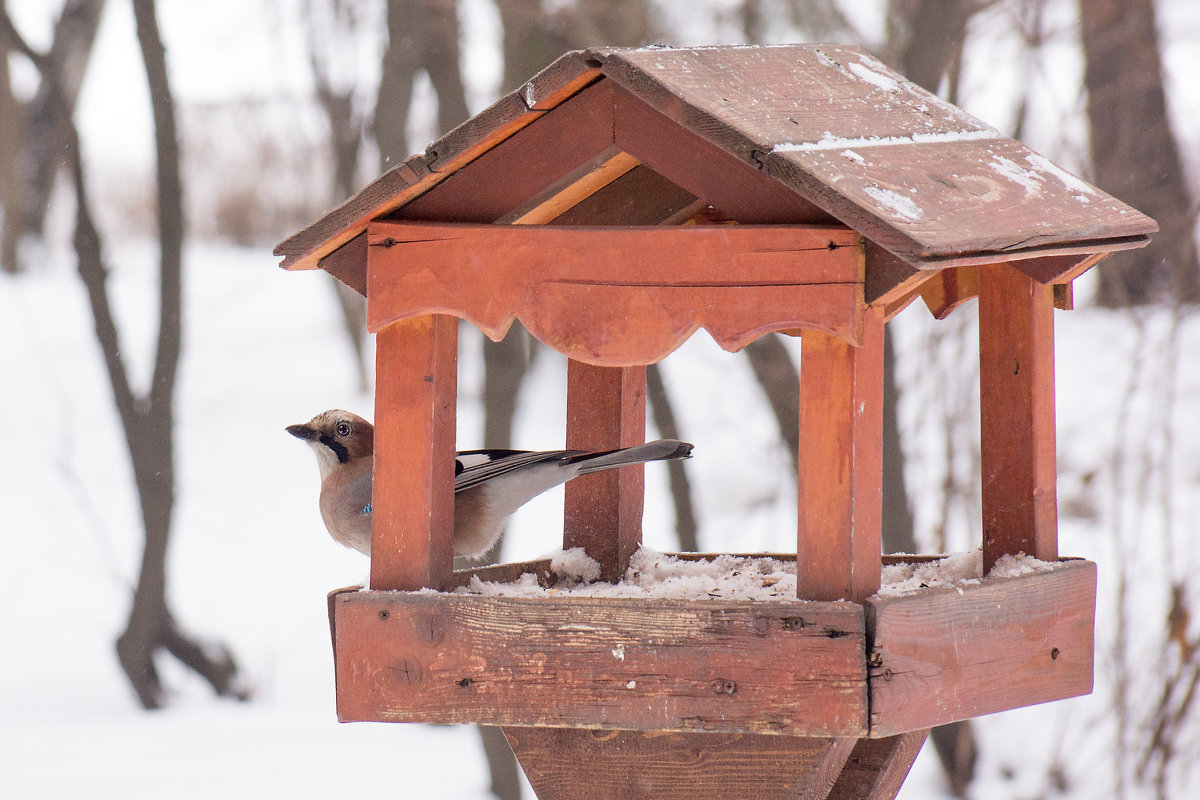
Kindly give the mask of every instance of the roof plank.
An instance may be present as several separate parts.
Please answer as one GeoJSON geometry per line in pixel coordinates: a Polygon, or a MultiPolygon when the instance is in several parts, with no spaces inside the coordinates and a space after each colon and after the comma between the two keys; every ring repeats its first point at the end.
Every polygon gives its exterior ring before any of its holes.
{"type": "Polygon", "coordinates": [[[858,48],[831,44],[692,48],[599,49],[591,51],[606,75],[674,122],[764,172],[918,268],[942,268],[951,258],[972,254],[1005,261],[1011,253],[1082,240],[1099,250],[1139,246],[1158,228],[1153,221],[977,119],[900,76],[858,48]]]}

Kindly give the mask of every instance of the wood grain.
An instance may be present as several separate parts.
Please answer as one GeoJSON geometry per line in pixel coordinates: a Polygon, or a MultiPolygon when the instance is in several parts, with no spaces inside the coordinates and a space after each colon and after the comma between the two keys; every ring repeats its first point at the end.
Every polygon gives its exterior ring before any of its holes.
{"type": "Polygon", "coordinates": [[[1057,534],[1053,316],[1054,288],[1040,283],[1009,265],[997,265],[981,270],[979,304],[981,452],[984,568],[989,570],[999,556],[1023,552],[1043,560],[1054,560],[1058,557],[1057,534]]]}
{"type": "Polygon", "coordinates": [[[882,309],[869,309],[864,315],[863,345],[855,347],[822,332],[806,331],[801,338],[800,425],[797,564],[798,593],[801,598],[819,600],[862,600],[878,591],[880,581],[882,482],[881,440],[882,432],[883,328],[882,309]]]}
{"type": "MultiPolygon", "coordinates": [[[[742,163],[750,165],[917,267],[950,266],[946,259],[986,254],[991,262],[1018,252],[1085,239],[1093,250],[1143,245],[1156,224],[1127,206],[1072,177],[984,123],[903,78],[858,48],[832,45],[797,45],[771,48],[744,47],[593,51],[605,74],[645,104],[742,163]]],[[[663,172],[682,185],[677,175],[663,172]]]]}
{"type": "Polygon", "coordinates": [[[367,293],[367,237],[365,230],[337,249],[320,259],[318,266],[357,292],[365,297],[367,293]]]}
{"type": "Polygon", "coordinates": [[[427,315],[388,326],[379,331],[377,345],[374,471],[372,533],[371,586],[376,589],[441,589],[453,571],[453,497],[457,385],[457,320],[443,315],[427,315]]]}
{"type": "Polygon", "coordinates": [[[639,165],[565,211],[551,222],[556,225],[656,225],[682,222],[694,216],[706,203],[644,165],[639,165]]]}
{"type": "Polygon", "coordinates": [[[491,223],[532,197],[567,177],[580,166],[607,152],[613,143],[611,86],[604,81],[585,88],[558,107],[555,113],[535,112],[537,119],[514,135],[496,144],[390,215],[394,218],[428,221],[491,223]]]}
{"type": "Polygon", "coordinates": [[[584,87],[600,79],[602,74],[585,51],[578,50],[565,53],[529,80],[514,93],[523,99],[528,108],[539,110],[549,110],[580,91],[584,87]]]}
{"type": "Polygon", "coordinates": [[[927,737],[929,730],[920,730],[880,739],[861,739],[857,741],[827,800],[892,800],[899,791],[927,737]]]}
{"type": "Polygon", "coordinates": [[[964,266],[940,270],[934,277],[920,285],[919,293],[932,315],[937,319],[944,319],[953,311],[968,300],[978,296],[979,292],[979,266],[964,266]]]}
{"type": "Polygon", "coordinates": [[[863,606],[845,603],[762,604],[617,598],[552,597],[531,599],[370,591],[335,595],[338,714],[341,720],[476,723],[506,725],[856,737],[866,736],[866,671],[863,606]]]}
{"type": "Polygon", "coordinates": [[[596,227],[451,225],[404,223],[372,223],[368,236],[372,266],[369,278],[368,328],[374,330],[401,319],[433,312],[464,317],[497,341],[516,317],[540,340],[575,360],[603,366],[626,366],[658,362],[702,326],[726,350],[736,350],[769,330],[815,328],[857,342],[863,313],[861,259],[857,236],[841,227],[662,226],[625,228],[596,227]]]}
{"type": "Polygon", "coordinates": [[[853,739],[815,738],[730,734],[611,732],[564,729],[507,727],[504,731],[539,800],[592,800],[598,796],[636,800],[795,800],[799,798],[823,798],[854,746],[853,739]]]}
{"type": "MultiPolygon", "coordinates": [[[[601,579],[614,582],[624,576],[631,556],[641,544],[644,495],[644,466],[639,464],[582,476],[565,485],[563,548],[581,547],[601,564],[601,579]]],[[[574,450],[610,450],[645,443],[646,413],[646,367],[598,367],[569,359],[567,370],[567,399],[566,448],[574,450]]]]}
{"type": "Polygon", "coordinates": [[[1004,710],[1089,693],[1092,689],[1096,566],[1089,561],[1068,561],[1051,571],[1014,578],[984,578],[980,585],[953,589],[926,590],[912,596],[873,599],[867,602],[869,627],[873,641],[870,672],[871,700],[871,737],[884,737],[1004,710]]]}
{"type": "Polygon", "coordinates": [[[662,112],[664,107],[648,104],[618,85],[613,89],[615,129],[615,143],[647,166],[690,193],[745,224],[829,224],[835,220],[803,196],[765,175],[754,166],[728,153],[705,137],[679,124],[662,112]]]}
{"type": "Polygon", "coordinates": [[[544,224],[556,218],[569,209],[614,181],[637,166],[637,160],[613,146],[581,165],[558,181],[526,200],[495,221],[499,224],[544,224]]]}

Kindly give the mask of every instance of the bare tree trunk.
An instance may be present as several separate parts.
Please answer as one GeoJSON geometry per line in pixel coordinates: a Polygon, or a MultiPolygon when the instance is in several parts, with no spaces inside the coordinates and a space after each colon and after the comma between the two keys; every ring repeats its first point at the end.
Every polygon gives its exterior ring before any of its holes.
{"type": "Polygon", "coordinates": [[[19,222],[22,205],[20,186],[21,153],[24,141],[23,107],[12,92],[9,68],[9,52],[20,50],[20,40],[12,26],[2,0],[0,0],[0,207],[3,211],[3,227],[0,231],[0,270],[9,273],[20,272],[17,253],[20,234],[19,222]]]}
{"type": "Polygon", "coordinates": [[[460,69],[459,24],[454,0],[387,0],[388,47],[385,53],[373,129],[379,147],[382,170],[401,163],[411,151],[406,132],[414,81],[419,71],[425,71],[434,87],[438,102],[438,126],[443,133],[448,131],[469,117],[460,69]]]}
{"type": "Polygon", "coordinates": [[[1091,157],[1096,184],[1158,220],[1160,231],[1146,248],[1113,255],[1099,272],[1097,302],[1110,307],[1144,304],[1172,296],[1177,302],[1200,302],[1200,269],[1193,232],[1195,215],[1168,113],[1153,2],[1146,0],[1079,0],[1091,140],[1091,157]]]}
{"type": "Polygon", "coordinates": [[[782,439],[786,444],[794,469],[796,469],[799,450],[799,387],[800,375],[778,334],[771,333],[761,337],[746,346],[745,352],[755,375],[769,403],[782,439]]]}
{"type": "MultiPolygon", "coordinates": [[[[496,6],[500,16],[503,30],[504,71],[501,88],[502,92],[512,91],[571,47],[562,32],[555,30],[548,15],[542,11],[540,0],[496,0],[496,6]]],[[[616,42],[592,42],[588,44],[616,44],[616,42]]]]}
{"type": "Polygon", "coordinates": [[[161,647],[206,679],[218,693],[243,697],[235,685],[238,670],[226,648],[202,647],[181,634],[168,611],[165,593],[165,561],[174,502],[173,397],[181,344],[181,259],[183,219],[177,138],[164,54],[151,0],[133,0],[138,34],[149,83],[155,124],[158,165],[158,208],[160,235],[160,317],[155,366],[147,396],[139,397],[132,391],[120,352],[120,343],[107,292],[100,239],[90,213],[78,137],[65,106],[60,105],[77,196],[75,243],[81,277],[89,295],[96,331],[127,440],[145,528],[145,546],[140,574],[127,627],[116,643],[118,657],[143,706],[151,709],[162,704],[162,687],[152,657],[161,647]]]}
{"type": "Polygon", "coordinates": [[[884,551],[891,553],[917,553],[914,519],[909,502],[904,471],[905,464],[898,418],[898,405],[899,393],[895,375],[895,360],[893,340],[890,331],[885,330],[884,345],[884,362],[882,456],[883,461],[882,500],[882,536],[884,551]]]}

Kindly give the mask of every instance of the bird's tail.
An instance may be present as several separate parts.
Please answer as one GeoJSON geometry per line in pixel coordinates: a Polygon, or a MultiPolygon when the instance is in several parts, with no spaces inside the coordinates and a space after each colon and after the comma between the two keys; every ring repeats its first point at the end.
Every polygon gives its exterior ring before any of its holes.
{"type": "Polygon", "coordinates": [[[693,448],[692,444],[676,440],[665,439],[616,450],[582,454],[569,459],[580,465],[579,475],[587,474],[626,465],[661,460],[669,460],[689,458],[693,448]]]}

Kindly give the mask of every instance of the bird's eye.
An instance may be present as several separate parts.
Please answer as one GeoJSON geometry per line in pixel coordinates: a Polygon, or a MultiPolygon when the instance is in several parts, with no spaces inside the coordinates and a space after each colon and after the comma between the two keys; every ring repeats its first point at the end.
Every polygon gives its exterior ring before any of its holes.
{"type": "Polygon", "coordinates": [[[346,437],[350,435],[352,431],[352,425],[348,422],[343,421],[338,423],[335,430],[337,434],[342,437],[346,437]]]}

